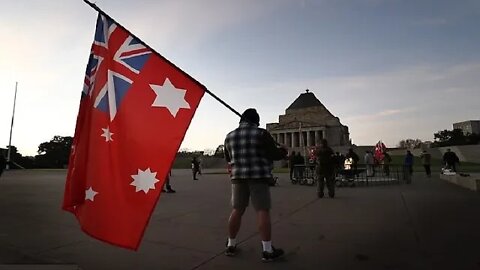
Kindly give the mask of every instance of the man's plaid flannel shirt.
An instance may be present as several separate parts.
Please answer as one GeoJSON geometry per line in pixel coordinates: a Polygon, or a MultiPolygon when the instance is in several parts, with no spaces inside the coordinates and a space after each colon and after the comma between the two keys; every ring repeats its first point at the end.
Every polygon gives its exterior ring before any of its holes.
{"type": "Polygon", "coordinates": [[[226,137],[225,142],[225,157],[231,168],[231,179],[234,181],[252,179],[268,179],[272,178],[273,160],[280,160],[286,156],[286,150],[277,148],[275,142],[270,134],[265,129],[259,128],[255,125],[245,122],[241,122],[238,128],[229,133],[226,137]]]}

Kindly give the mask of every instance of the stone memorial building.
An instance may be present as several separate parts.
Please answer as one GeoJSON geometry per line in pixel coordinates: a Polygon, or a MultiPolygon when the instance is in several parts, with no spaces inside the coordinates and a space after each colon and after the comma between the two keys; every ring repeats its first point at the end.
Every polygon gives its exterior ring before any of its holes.
{"type": "Polygon", "coordinates": [[[323,138],[327,139],[331,147],[338,151],[342,151],[351,146],[349,135],[348,127],[341,124],[339,118],[334,116],[316,97],[312,92],[308,90],[301,94],[286,110],[285,114],[279,116],[279,123],[267,123],[266,128],[277,142],[290,148],[291,151],[303,151],[305,147],[310,148],[318,145],[320,140],[323,138]]]}

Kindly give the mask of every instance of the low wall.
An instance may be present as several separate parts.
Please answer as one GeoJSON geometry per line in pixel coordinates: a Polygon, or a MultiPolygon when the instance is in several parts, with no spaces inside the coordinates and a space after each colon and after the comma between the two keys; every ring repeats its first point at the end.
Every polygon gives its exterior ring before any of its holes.
{"type": "Polygon", "coordinates": [[[461,176],[458,174],[453,175],[449,175],[441,174],[440,179],[444,180],[449,182],[460,186],[471,190],[473,191],[480,192],[480,174],[472,174],[469,176],[461,176]]]}
{"type": "MultiPolygon", "coordinates": [[[[428,148],[427,151],[431,154],[433,159],[442,159],[444,153],[449,149],[457,154],[461,162],[467,162],[480,163],[480,145],[463,145],[461,146],[455,146],[432,148],[428,148]]],[[[406,151],[405,149],[394,149],[396,150],[389,151],[390,155],[396,156],[401,155],[405,155],[406,151]]],[[[420,156],[422,149],[413,149],[411,151],[414,156],[420,156]]]]}

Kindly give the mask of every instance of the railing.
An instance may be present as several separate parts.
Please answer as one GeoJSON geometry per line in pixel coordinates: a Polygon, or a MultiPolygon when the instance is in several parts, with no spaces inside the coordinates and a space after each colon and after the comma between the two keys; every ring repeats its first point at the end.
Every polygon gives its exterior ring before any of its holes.
{"type": "MultiPolygon", "coordinates": [[[[351,187],[359,185],[361,186],[398,184],[403,183],[411,183],[411,174],[408,167],[401,165],[392,164],[388,165],[373,165],[369,166],[365,165],[360,165],[354,169],[335,169],[335,182],[337,187],[351,187]]],[[[295,165],[294,170],[292,183],[295,184],[308,185],[312,185],[316,184],[317,178],[315,171],[315,165],[295,165]]]]}
{"type": "Polygon", "coordinates": [[[292,184],[309,185],[313,185],[316,184],[315,164],[309,164],[307,165],[295,165],[294,168],[293,175],[292,184]]]}

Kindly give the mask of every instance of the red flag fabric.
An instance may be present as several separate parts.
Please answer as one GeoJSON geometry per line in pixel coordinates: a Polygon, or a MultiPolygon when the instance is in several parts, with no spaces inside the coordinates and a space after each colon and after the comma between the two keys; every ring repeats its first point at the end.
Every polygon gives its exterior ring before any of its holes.
{"type": "Polygon", "coordinates": [[[126,30],[106,16],[99,14],[97,21],[95,36],[86,72],[85,80],[71,153],[62,209],[72,212],[78,220],[83,231],[95,238],[116,245],[134,250],[138,249],[142,236],[159,197],[167,175],[193,116],[205,91],[204,87],[185,73],[144,45],[126,30]]]}
{"type": "Polygon", "coordinates": [[[374,156],[376,161],[381,162],[384,158],[385,155],[384,154],[386,151],[386,146],[382,143],[384,142],[380,141],[376,144],[375,149],[374,156]]]}

